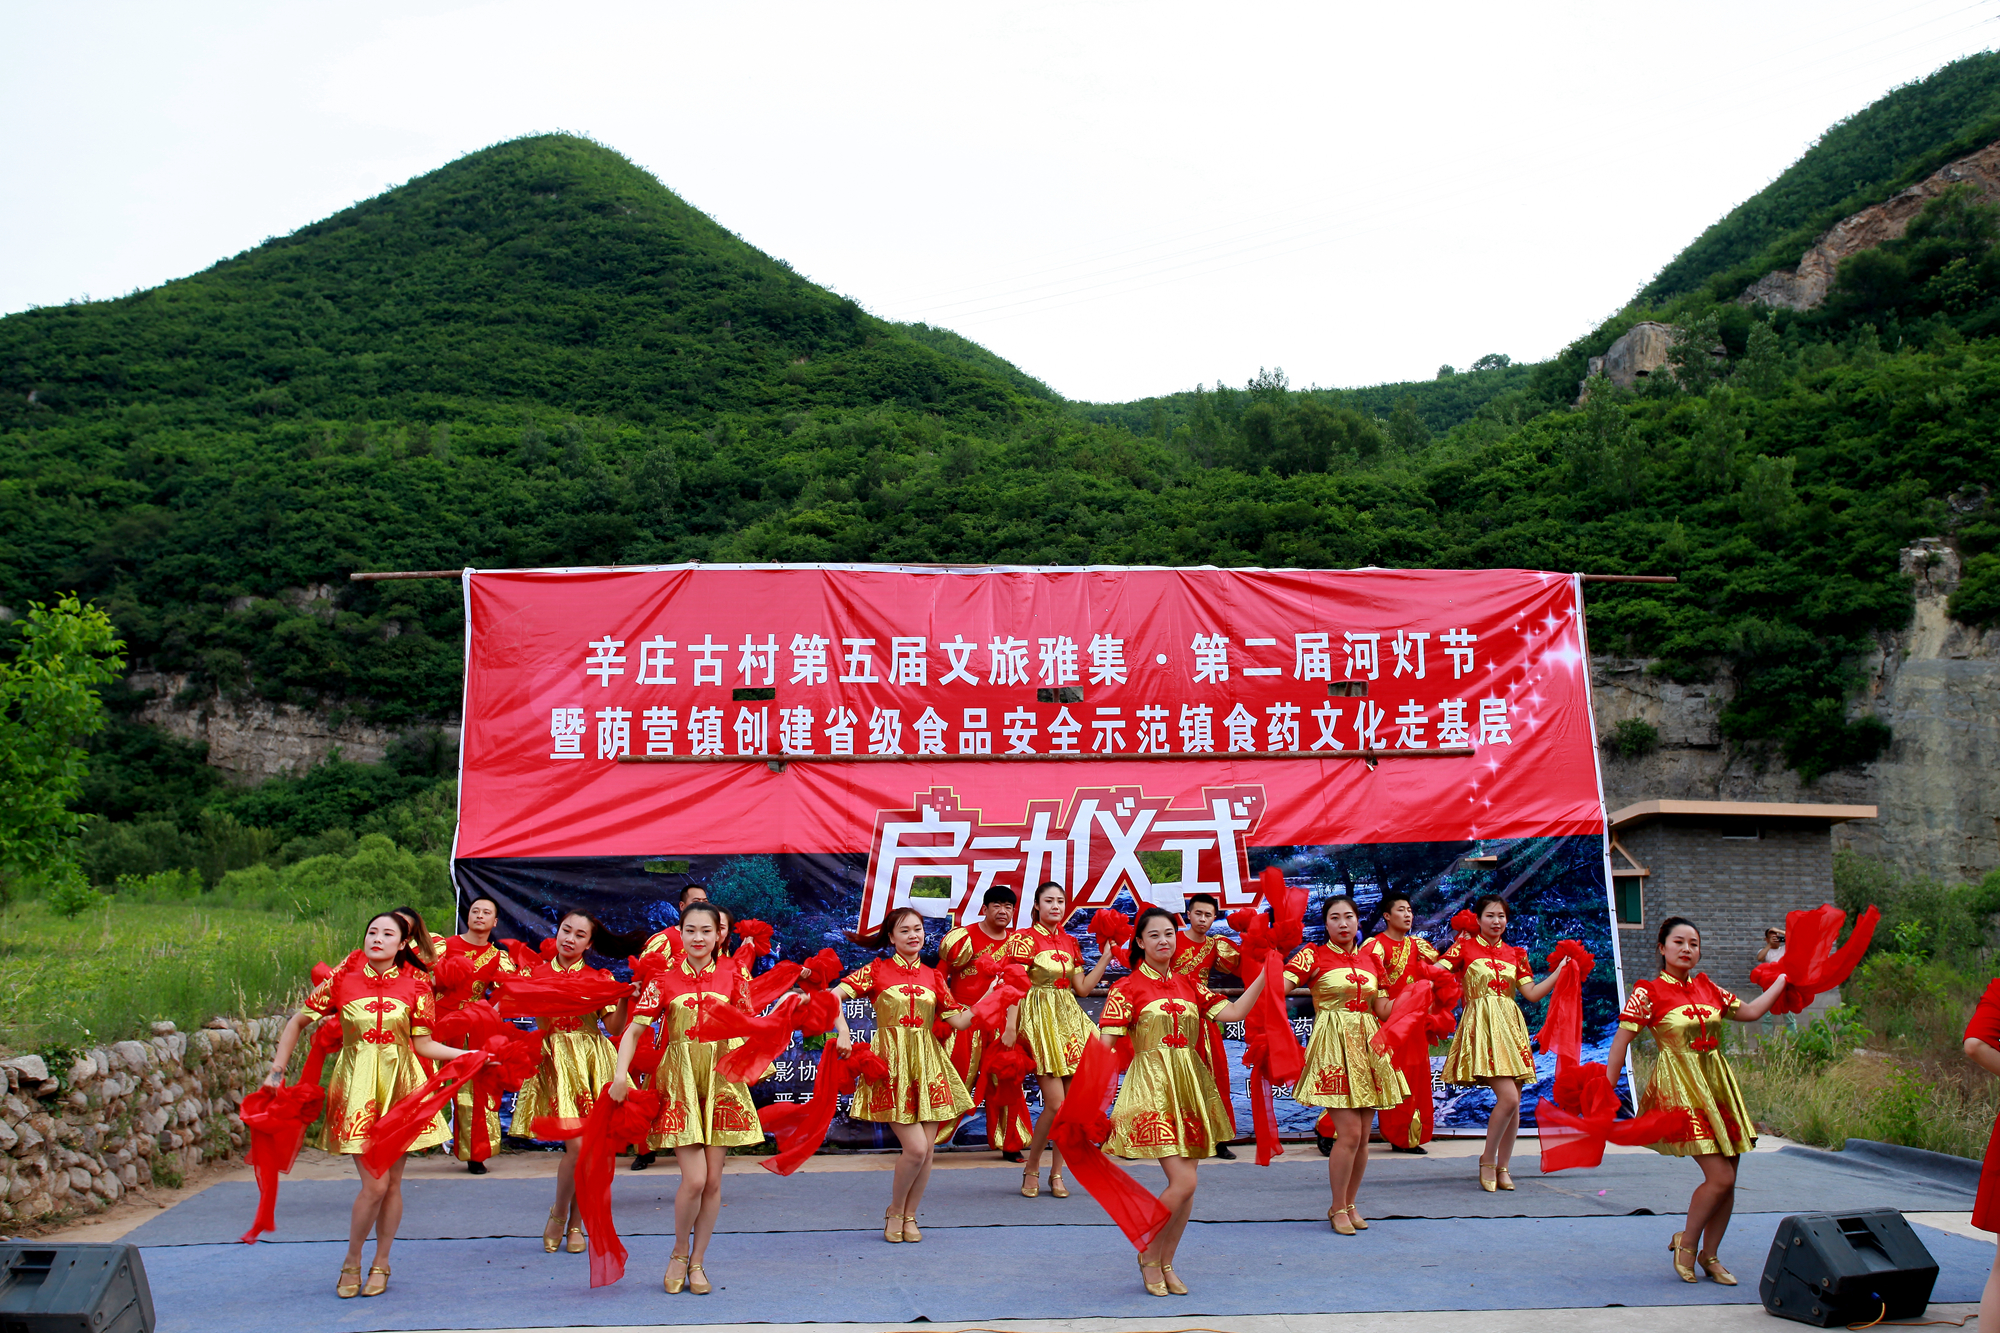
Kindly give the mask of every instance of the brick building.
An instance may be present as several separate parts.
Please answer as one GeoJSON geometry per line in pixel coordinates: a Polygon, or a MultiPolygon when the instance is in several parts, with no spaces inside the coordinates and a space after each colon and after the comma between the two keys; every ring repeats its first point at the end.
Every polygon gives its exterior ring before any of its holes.
{"type": "Polygon", "coordinates": [[[1831,826],[1839,822],[1876,818],[1876,806],[1656,799],[1637,802],[1611,814],[1612,866],[1621,951],[1628,982],[1651,974],[1658,924],[1669,916],[1686,916],[1702,930],[1704,970],[1721,986],[1745,994],[1750,986],[1749,973],[1767,927],[1783,927],[1786,912],[1833,901],[1831,826]]]}

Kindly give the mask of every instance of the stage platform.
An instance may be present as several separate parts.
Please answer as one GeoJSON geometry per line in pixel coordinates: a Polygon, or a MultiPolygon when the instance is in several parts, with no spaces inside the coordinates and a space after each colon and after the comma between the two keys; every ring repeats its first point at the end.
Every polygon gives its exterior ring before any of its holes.
{"type": "MultiPolygon", "coordinates": [[[[728,1175],[723,1216],[708,1259],[713,1295],[665,1297],[658,1283],[671,1247],[672,1170],[619,1174],[616,1189],[620,1226],[632,1255],[624,1282],[591,1291],[585,1256],[543,1254],[538,1239],[552,1189],[550,1180],[436,1175],[409,1181],[391,1292],[381,1299],[340,1301],[331,1296],[355,1186],[340,1180],[287,1181],[279,1198],[279,1230],[254,1247],[235,1242],[255,1206],[248,1183],[222,1182],[138,1227],[126,1239],[143,1246],[163,1333],[296,1333],[296,1329],[407,1330],[755,1323],[955,1324],[1002,1319],[1124,1318],[1184,1323],[1196,1317],[1754,1303],[1756,1278],[1777,1221],[1787,1213],[1885,1206],[1950,1215],[1972,1207],[1969,1188],[1875,1159],[1794,1148],[1754,1153],[1743,1165],[1737,1215],[1723,1254],[1744,1285],[1681,1284],[1670,1271],[1666,1245],[1698,1174],[1692,1165],[1642,1152],[1611,1155],[1600,1170],[1540,1176],[1532,1151],[1518,1157],[1514,1194],[1479,1191],[1469,1159],[1372,1156],[1362,1209],[1375,1225],[1352,1239],[1327,1228],[1325,1163],[1310,1151],[1261,1169],[1248,1162],[1208,1164],[1178,1267],[1193,1294],[1161,1300],[1141,1291],[1131,1248],[1082,1190],[1067,1200],[1020,1198],[1018,1169],[1003,1164],[936,1171],[922,1209],[923,1244],[887,1245],[879,1238],[889,1179],[881,1170],[821,1170],[781,1179],[758,1170],[728,1175]]],[[[1994,1254],[1990,1244],[1929,1225],[1919,1232],[1942,1267],[1936,1302],[1975,1301],[1994,1254]]],[[[1135,1174],[1154,1189],[1163,1177],[1148,1166],[1135,1174]]]]}

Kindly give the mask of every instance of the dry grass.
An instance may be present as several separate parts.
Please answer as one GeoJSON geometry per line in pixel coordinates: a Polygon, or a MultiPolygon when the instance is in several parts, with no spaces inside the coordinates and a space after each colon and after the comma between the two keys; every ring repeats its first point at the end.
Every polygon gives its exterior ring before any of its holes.
{"type": "Polygon", "coordinates": [[[1852,1136],[1978,1159],[1983,1157],[2000,1108],[2000,1083],[1965,1060],[1960,1049],[1964,1024],[1983,981],[1939,964],[1890,953],[1870,960],[1847,990],[1857,1007],[1843,1012],[1857,1025],[1837,1035],[1823,1021],[1801,1038],[1772,1040],[1732,1056],[1754,1120],[1800,1142],[1838,1150],[1852,1136]]]}

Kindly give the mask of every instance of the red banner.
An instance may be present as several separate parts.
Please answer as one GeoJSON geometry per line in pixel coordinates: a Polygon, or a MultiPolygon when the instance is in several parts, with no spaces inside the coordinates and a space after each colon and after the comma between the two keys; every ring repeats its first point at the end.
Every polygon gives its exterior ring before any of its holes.
{"type": "Polygon", "coordinates": [[[1195,890],[1215,893],[1230,907],[1251,901],[1246,847],[1589,834],[1603,829],[1578,580],[1532,571],[1295,571],[701,566],[467,573],[468,648],[458,857],[487,858],[771,852],[870,852],[862,920],[904,901],[952,919],[989,884],[1067,883],[1077,909],[1111,901],[1121,889],[1170,907],[1195,890]]]}

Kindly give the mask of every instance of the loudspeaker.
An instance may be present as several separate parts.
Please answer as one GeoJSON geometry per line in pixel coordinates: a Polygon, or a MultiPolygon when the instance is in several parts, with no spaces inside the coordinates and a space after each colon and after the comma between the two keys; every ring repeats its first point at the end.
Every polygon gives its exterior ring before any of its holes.
{"type": "Polygon", "coordinates": [[[154,1308],[138,1247],[126,1244],[43,1244],[0,1242],[0,1333],[151,1333],[155,1325],[154,1308]]]}
{"type": "Polygon", "coordinates": [[[1899,1211],[1886,1208],[1843,1214],[1817,1213],[1785,1217],[1778,1226],[1760,1283],[1761,1300],[1769,1313],[1820,1327],[1871,1321],[1909,1319],[1924,1313],[1939,1271],[1938,1265],[1899,1211]]]}

